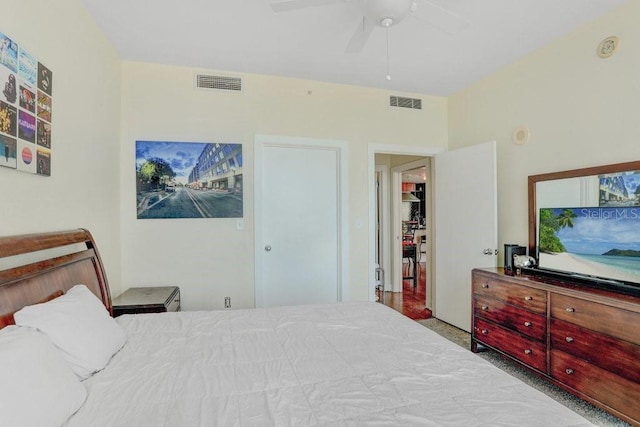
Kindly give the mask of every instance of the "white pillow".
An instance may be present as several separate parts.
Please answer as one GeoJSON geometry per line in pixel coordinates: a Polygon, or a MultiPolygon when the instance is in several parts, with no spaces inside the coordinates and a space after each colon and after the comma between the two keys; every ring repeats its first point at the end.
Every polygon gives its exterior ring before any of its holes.
{"type": "Polygon", "coordinates": [[[14,314],[14,318],[17,325],[35,328],[48,335],[52,342],[63,351],[66,360],[70,363],[73,370],[81,379],[85,379],[105,367],[113,355],[124,345],[126,338],[124,331],[109,314],[102,302],[84,285],[76,285],[65,294],[48,302],[25,307],[14,314]]]}
{"type": "Polygon", "coordinates": [[[87,397],[87,391],[64,359],[59,349],[55,348],[47,336],[33,329],[14,326],[8,326],[0,331],[0,394],[0,424],[8,426],[60,426],[81,407],[87,397]]]}

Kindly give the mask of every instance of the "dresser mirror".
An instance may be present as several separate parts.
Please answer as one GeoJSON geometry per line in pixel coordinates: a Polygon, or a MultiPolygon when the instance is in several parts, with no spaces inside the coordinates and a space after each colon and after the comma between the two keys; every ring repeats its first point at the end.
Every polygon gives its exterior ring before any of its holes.
{"type": "Polygon", "coordinates": [[[640,171],[640,161],[628,162],[578,169],[528,176],[528,224],[529,254],[535,257],[537,253],[536,249],[538,234],[538,213],[540,208],[599,206],[599,176],[627,172],[640,171]]]}

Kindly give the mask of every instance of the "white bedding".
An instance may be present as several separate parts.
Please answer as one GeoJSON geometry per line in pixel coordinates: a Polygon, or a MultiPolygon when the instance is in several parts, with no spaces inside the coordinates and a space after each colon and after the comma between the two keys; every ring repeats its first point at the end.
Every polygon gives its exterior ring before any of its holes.
{"type": "Polygon", "coordinates": [[[84,382],[90,395],[81,409],[67,423],[67,427],[106,426],[335,426],[354,425],[397,426],[586,426],[591,424],[574,412],[495,367],[473,353],[450,342],[417,323],[378,303],[340,303],[329,305],[282,307],[267,309],[128,315],[117,318],[127,334],[127,342],[105,369],[84,382]]]}

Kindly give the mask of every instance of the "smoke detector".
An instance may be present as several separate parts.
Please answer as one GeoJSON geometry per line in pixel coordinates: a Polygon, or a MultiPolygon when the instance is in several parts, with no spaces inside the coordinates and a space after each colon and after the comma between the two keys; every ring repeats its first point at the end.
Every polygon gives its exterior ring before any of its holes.
{"type": "Polygon", "coordinates": [[[617,50],[619,46],[619,38],[615,36],[611,36],[606,38],[600,42],[597,49],[597,53],[600,58],[608,58],[612,56],[617,50]]]}
{"type": "Polygon", "coordinates": [[[524,126],[519,126],[513,131],[512,136],[512,138],[513,142],[517,145],[522,145],[526,144],[529,140],[531,135],[530,129],[528,127],[524,126]]]}

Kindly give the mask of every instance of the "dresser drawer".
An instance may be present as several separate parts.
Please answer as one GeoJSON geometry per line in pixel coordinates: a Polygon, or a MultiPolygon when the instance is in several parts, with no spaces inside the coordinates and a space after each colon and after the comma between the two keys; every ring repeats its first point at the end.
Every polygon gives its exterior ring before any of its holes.
{"type": "Polygon", "coordinates": [[[623,341],[595,332],[590,331],[576,325],[552,318],[550,329],[551,335],[551,348],[559,350],[585,360],[602,368],[634,381],[640,382],[640,346],[623,341]]]}
{"type": "Polygon", "coordinates": [[[513,329],[523,334],[540,341],[544,340],[546,336],[546,316],[528,311],[518,307],[507,304],[503,301],[481,295],[477,295],[474,299],[474,312],[475,316],[482,317],[493,321],[509,329],[513,329]]]}
{"type": "Polygon", "coordinates": [[[598,332],[636,344],[640,345],[640,313],[633,312],[599,303],[559,294],[551,293],[551,297],[550,301],[552,318],[563,320],[589,329],[598,332]]]}
{"type": "Polygon", "coordinates": [[[546,373],[546,343],[541,343],[499,326],[491,322],[477,318],[474,327],[474,336],[476,340],[505,353],[538,370],[546,373]]]}
{"type": "Polygon", "coordinates": [[[606,405],[636,420],[640,420],[640,384],[636,383],[593,365],[585,361],[558,350],[552,350],[551,355],[551,376],[565,384],[606,405]]]}
{"type": "Polygon", "coordinates": [[[493,279],[480,275],[473,275],[473,292],[479,295],[486,296],[504,301],[512,305],[525,308],[531,311],[542,314],[546,314],[547,302],[546,291],[512,283],[493,279]]]}

